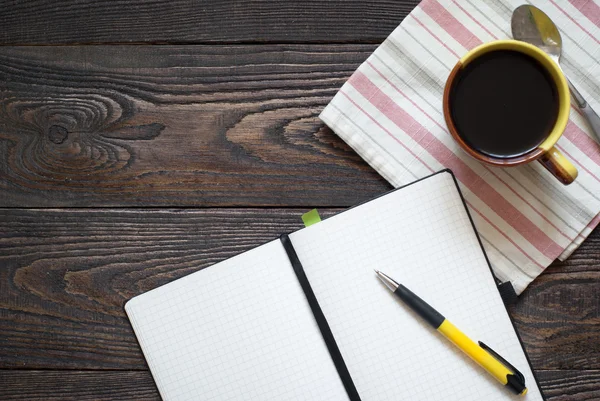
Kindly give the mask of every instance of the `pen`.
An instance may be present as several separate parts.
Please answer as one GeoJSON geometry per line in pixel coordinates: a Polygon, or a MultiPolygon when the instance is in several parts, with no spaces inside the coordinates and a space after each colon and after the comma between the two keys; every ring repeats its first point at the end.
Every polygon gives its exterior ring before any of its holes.
{"type": "Polygon", "coordinates": [[[527,393],[524,377],[520,372],[494,351],[480,341],[478,344],[474,342],[432,307],[404,286],[398,283],[382,272],[375,270],[378,276],[389,289],[432,326],[500,382],[508,387],[517,394],[524,395],[527,393]]]}

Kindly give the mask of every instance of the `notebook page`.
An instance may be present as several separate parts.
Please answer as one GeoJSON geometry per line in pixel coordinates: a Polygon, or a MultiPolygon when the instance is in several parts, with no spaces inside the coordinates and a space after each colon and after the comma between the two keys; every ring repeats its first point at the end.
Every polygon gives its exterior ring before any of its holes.
{"type": "Polygon", "coordinates": [[[282,244],[276,240],[134,298],[127,303],[125,308],[161,395],[165,401],[202,400],[348,400],[346,394],[282,244]]]}
{"type": "Polygon", "coordinates": [[[488,401],[521,399],[499,383],[408,309],[377,278],[373,269],[378,269],[405,285],[428,302],[475,341],[481,340],[502,355],[525,375],[528,388],[527,401],[537,401],[542,399],[462,203],[451,175],[444,172],[354,208],[290,235],[291,239],[363,401],[388,400],[459,400],[488,401]]]}

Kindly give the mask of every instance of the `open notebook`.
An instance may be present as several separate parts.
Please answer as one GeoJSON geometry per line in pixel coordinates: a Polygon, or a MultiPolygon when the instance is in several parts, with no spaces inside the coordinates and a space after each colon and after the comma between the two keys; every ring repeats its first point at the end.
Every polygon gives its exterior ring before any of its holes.
{"type": "MultiPolygon", "coordinates": [[[[511,393],[399,302],[374,274],[373,268],[380,269],[404,284],[437,309],[474,340],[484,341],[524,373],[529,391],[524,400],[533,401],[543,399],[521,344],[498,291],[486,258],[453,176],[449,171],[443,171],[288,235],[291,241],[329,326],[362,401],[389,400],[488,400],[524,399],[511,393]]],[[[166,400],[343,400],[349,399],[282,242],[276,240],[136,297],[128,302],[125,308],[162,397],[166,400]]]]}

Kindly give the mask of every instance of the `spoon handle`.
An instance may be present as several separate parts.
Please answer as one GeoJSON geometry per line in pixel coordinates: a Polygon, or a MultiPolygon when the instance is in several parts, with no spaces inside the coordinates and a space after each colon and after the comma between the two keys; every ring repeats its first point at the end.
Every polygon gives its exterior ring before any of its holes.
{"type": "Polygon", "coordinates": [[[567,82],[570,90],[577,105],[585,117],[588,121],[590,126],[598,141],[600,144],[600,118],[579,92],[570,80],[567,77],[567,82]]]}

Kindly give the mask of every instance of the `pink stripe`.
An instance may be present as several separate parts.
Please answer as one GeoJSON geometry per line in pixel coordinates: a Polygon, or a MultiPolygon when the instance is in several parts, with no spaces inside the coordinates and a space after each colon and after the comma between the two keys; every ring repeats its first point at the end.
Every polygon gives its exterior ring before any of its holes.
{"type": "Polygon", "coordinates": [[[396,137],[388,130],[384,127],[372,116],[365,110],[360,106],[347,94],[342,90],[338,91],[343,94],[349,101],[363,113],[368,117],[379,127],[410,153],[414,157],[418,160],[432,172],[435,170],[426,163],[409,148],[396,137]]]}
{"type": "MultiPolygon", "coordinates": [[[[552,226],[566,238],[571,241],[573,239],[567,235],[563,232],[557,227],[548,220],[543,214],[533,207],[530,203],[526,201],[519,195],[507,184],[499,177],[495,174],[489,169],[488,169],[493,175],[505,184],[520,198],[524,201],[537,212],[538,215],[542,216],[542,218],[552,226]]],[[[428,30],[428,31],[438,42],[446,47],[447,47],[445,43],[444,43],[436,36],[427,29],[421,22],[417,20],[424,28],[428,30]]],[[[587,169],[585,167],[581,167],[585,170],[598,180],[598,178],[587,169]]],[[[432,1],[424,1],[421,5],[422,7],[424,3],[427,4],[434,2],[432,1]]],[[[473,34],[469,32],[471,31],[467,31],[473,38],[474,41],[476,39],[473,34]]],[[[408,97],[403,94],[404,97],[410,100],[408,97]]],[[[446,30],[449,34],[451,32],[446,29],[446,30]]],[[[457,24],[461,24],[457,21],[456,22],[457,24]]],[[[420,110],[424,112],[420,107],[419,108],[420,110]]],[[[377,72],[381,75],[382,75],[379,71],[377,72]]],[[[438,5],[440,4],[436,2],[438,5]]],[[[595,144],[594,142],[594,146],[596,146],[595,144]]],[[[399,90],[398,88],[395,89],[399,90]]],[[[573,104],[572,107],[574,107],[573,104]]],[[[444,130],[447,132],[445,129],[444,130]]]]}
{"type": "MultiPolygon", "coordinates": [[[[555,147],[566,156],[571,160],[573,161],[578,160],[575,158],[571,155],[562,147],[561,147],[557,144],[556,143],[555,147]]],[[[600,183],[600,178],[599,178],[595,175],[588,169],[584,166],[578,163],[579,168],[583,169],[584,170],[596,180],[600,183]]]]}
{"type": "MultiPolygon", "coordinates": [[[[372,121],[392,138],[409,152],[432,172],[435,170],[431,167],[420,158],[410,149],[396,137],[388,130],[384,127],[369,113],[360,106],[347,94],[342,90],[339,91],[356,107],[372,121]]],[[[535,260],[520,247],[494,224],[490,221],[480,212],[471,204],[467,202],[470,208],[474,211],[481,216],[501,234],[506,240],[513,244],[516,248],[522,252],[522,254],[542,269],[545,267],[539,263],[535,260]]]]}
{"type": "Polygon", "coordinates": [[[451,49],[442,41],[425,25],[416,17],[412,14],[411,14],[414,20],[418,23],[433,37],[440,43],[449,51],[458,58],[460,58],[460,56],[455,52],[451,49]]]}
{"type": "Polygon", "coordinates": [[[466,202],[469,207],[473,210],[479,215],[489,224],[493,227],[500,233],[524,255],[529,259],[535,264],[543,270],[546,268],[532,258],[518,245],[511,239],[500,230],[496,225],[483,215],[483,214],[473,207],[473,205],[467,201],[466,202]]]}
{"type": "MultiPolygon", "coordinates": [[[[525,203],[531,207],[533,211],[555,229],[564,237],[571,242],[573,239],[565,233],[558,227],[551,222],[547,217],[524,198],[516,192],[514,188],[507,183],[491,169],[484,165],[481,165],[499,180],[518,197],[525,203]]],[[[445,132],[449,134],[448,130],[410,98],[398,87],[391,81],[369,61],[367,59],[366,63],[383,78],[386,82],[424,114],[441,129],[445,132]]]]}
{"type": "Polygon", "coordinates": [[[581,29],[589,35],[592,39],[596,41],[596,43],[600,44],[600,40],[594,36],[588,31],[580,24],[570,15],[557,4],[554,0],[550,0],[551,3],[557,8],[568,18],[574,23],[581,29]]]}
{"type": "Polygon", "coordinates": [[[600,214],[598,214],[590,223],[589,225],[588,223],[588,228],[594,229],[600,222],[600,214]]]}
{"type": "Polygon", "coordinates": [[[564,136],[568,139],[589,158],[597,165],[600,166],[600,145],[598,144],[592,139],[582,130],[574,123],[570,120],[569,120],[565,129],[564,136]]]}
{"type": "Polygon", "coordinates": [[[551,221],[541,212],[529,202],[524,198],[505,181],[498,175],[494,171],[490,169],[486,166],[482,166],[487,170],[500,181],[508,188],[522,201],[530,207],[531,207],[534,212],[551,226],[566,239],[569,241],[573,241],[574,239],[565,233],[551,221]]]}
{"type": "MultiPolygon", "coordinates": [[[[477,45],[481,42],[445,9],[435,0],[421,2],[421,7],[424,11],[461,44],[468,48],[467,44],[473,42],[477,45]]],[[[598,145],[591,139],[570,120],[565,131],[565,136],[575,144],[578,148],[598,165],[600,166],[600,154],[598,145]]],[[[452,1],[472,19],[474,19],[454,0],[452,1]]],[[[582,29],[586,30],[568,15],[567,16],[570,18],[582,29]]],[[[433,35],[441,44],[445,45],[437,36],[433,35]]],[[[586,169],[594,178],[599,179],[592,173],[586,169]]],[[[599,12],[600,8],[594,5],[599,12]]],[[[579,112],[573,105],[571,105],[575,110],[579,112]]],[[[556,3],[552,0],[555,5],[560,9],[556,3]]],[[[566,15],[565,11],[561,10],[566,15]]]]}
{"type": "Polygon", "coordinates": [[[593,230],[600,222],[600,214],[597,214],[595,218],[591,220],[587,227],[588,228],[593,230]]]}
{"type": "MultiPolygon", "coordinates": [[[[563,135],[582,152],[598,165],[600,166],[600,146],[593,140],[574,123],[569,119],[563,135]]],[[[600,180],[595,174],[583,166],[579,166],[583,169],[599,182],[600,180]]],[[[560,148],[558,149],[573,160],[578,160],[570,156],[564,149],[560,148]]],[[[571,108],[581,115],[582,115],[581,111],[571,103],[571,108]]]]}
{"type": "MultiPolygon", "coordinates": [[[[600,213],[593,218],[587,226],[586,228],[593,230],[597,227],[600,222],[600,213]]],[[[584,238],[585,238],[583,234],[582,236],[581,232],[578,236],[584,238]]]]}
{"type": "Polygon", "coordinates": [[[482,43],[482,42],[447,10],[439,3],[435,0],[430,0],[421,2],[421,9],[427,14],[441,27],[453,37],[460,44],[467,49],[470,49],[482,43]]]}
{"type": "Polygon", "coordinates": [[[495,39],[499,39],[497,37],[484,26],[479,22],[479,20],[475,18],[460,5],[456,0],[452,0],[454,4],[476,24],[485,31],[491,36],[495,39]]]}
{"type": "Polygon", "coordinates": [[[367,99],[385,115],[424,148],[443,165],[452,169],[460,181],[489,206],[502,218],[513,227],[538,250],[548,258],[553,259],[562,253],[562,248],[551,239],[538,227],[529,220],[454,154],[440,141],[424,127],[417,122],[413,117],[386,95],[361,72],[357,71],[349,80],[350,84],[354,87],[367,99]]]}
{"type": "Polygon", "coordinates": [[[586,0],[569,0],[570,3],[575,7],[593,23],[600,28],[600,7],[594,1],[586,0]]]}

